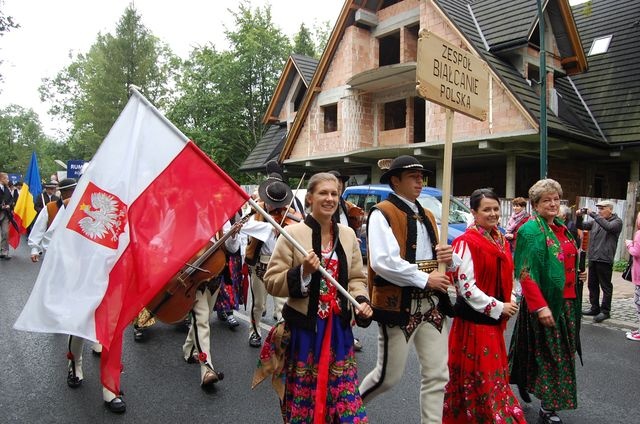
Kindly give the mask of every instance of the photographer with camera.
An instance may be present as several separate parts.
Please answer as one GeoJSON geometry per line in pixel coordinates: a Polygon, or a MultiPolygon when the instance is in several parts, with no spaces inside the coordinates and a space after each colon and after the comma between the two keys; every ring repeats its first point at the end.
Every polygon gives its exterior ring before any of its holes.
{"type": "Polygon", "coordinates": [[[590,230],[590,243],[588,251],[589,268],[588,273],[588,282],[590,309],[584,310],[582,314],[588,316],[594,316],[594,322],[599,323],[610,318],[611,305],[613,286],[611,281],[613,264],[618,240],[623,225],[622,220],[613,212],[614,204],[611,200],[601,200],[596,204],[597,212],[584,208],[578,211],[576,225],[578,229],[590,230]],[[583,222],[584,215],[588,215],[594,220],[583,222]],[[600,305],[600,288],[603,292],[602,301],[600,305]]]}

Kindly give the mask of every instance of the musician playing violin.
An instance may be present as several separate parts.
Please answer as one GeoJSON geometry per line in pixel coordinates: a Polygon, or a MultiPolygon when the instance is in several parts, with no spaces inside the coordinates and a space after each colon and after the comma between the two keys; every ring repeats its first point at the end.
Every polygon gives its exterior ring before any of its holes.
{"type": "MultiPolygon", "coordinates": [[[[208,389],[223,378],[223,374],[213,368],[210,339],[210,317],[219,292],[219,279],[213,277],[208,283],[202,284],[195,294],[195,303],[190,313],[191,327],[182,348],[184,360],[189,363],[200,363],[200,384],[203,389],[208,389]]],[[[224,243],[224,249],[228,252],[237,252],[240,248],[240,237],[238,236],[239,226],[232,227],[228,220],[224,225],[221,233],[215,235],[212,240],[216,240],[229,231],[233,231],[232,235],[227,238],[224,243]]]]}
{"type": "MultiPolygon", "coordinates": [[[[249,237],[249,241],[246,251],[245,262],[252,267],[251,284],[252,303],[251,308],[251,327],[249,337],[249,344],[253,347],[260,347],[262,343],[259,326],[261,321],[267,294],[263,280],[262,280],[275,245],[278,234],[272,225],[264,220],[260,214],[255,214],[251,220],[244,225],[241,231],[249,237]]],[[[294,196],[290,188],[282,179],[280,174],[272,173],[258,188],[259,195],[264,208],[277,222],[283,225],[293,222],[299,217],[298,222],[303,218],[289,206],[294,196]]],[[[286,299],[274,297],[275,310],[281,310],[286,299]]]]}

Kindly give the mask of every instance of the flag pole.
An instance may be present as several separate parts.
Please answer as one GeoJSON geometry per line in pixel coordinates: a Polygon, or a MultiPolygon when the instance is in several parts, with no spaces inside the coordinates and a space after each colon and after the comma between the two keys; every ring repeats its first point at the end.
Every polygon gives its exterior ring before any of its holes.
{"type": "MultiPolygon", "coordinates": [[[[273,225],[279,233],[283,236],[301,253],[306,257],[308,253],[301,244],[290,235],[261,207],[253,199],[249,198],[248,203],[266,219],[269,223],[273,225]]],[[[356,299],[352,296],[321,266],[319,270],[326,280],[331,282],[343,296],[344,296],[359,310],[360,305],[356,299]]]]}
{"type": "Polygon", "coordinates": [[[153,113],[175,133],[177,134],[182,141],[187,142],[191,140],[185,135],[170,121],[139,91],[140,88],[130,83],[129,88],[129,92],[137,96],[145,105],[151,109],[153,113]]]}

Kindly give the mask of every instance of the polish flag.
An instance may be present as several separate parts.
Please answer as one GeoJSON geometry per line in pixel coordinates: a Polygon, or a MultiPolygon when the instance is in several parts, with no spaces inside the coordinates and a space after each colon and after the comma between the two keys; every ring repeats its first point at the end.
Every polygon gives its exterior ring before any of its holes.
{"type": "Polygon", "coordinates": [[[103,385],[116,394],[120,392],[119,385],[121,366],[122,332],[139,312],[248,199],[248,195],[227,175],[153,107],[143,96],[133,89],[131,98],[98,150],[81,178],[65,211],[58,214],[52,224],[53,236],[31,295],[14,326],[18,330],[68,334],[99,342],[103,345],[101,372],[103,385]]]}

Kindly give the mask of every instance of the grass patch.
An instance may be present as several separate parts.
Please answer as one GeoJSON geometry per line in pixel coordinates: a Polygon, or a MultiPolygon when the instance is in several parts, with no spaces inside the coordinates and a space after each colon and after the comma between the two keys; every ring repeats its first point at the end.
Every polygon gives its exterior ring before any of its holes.
{"type": "Polygon", "coordinates": [[[622,272],[626,268],[628,261],[629,260],[617,260],[613,265],[613,271],[622,272]]]}

